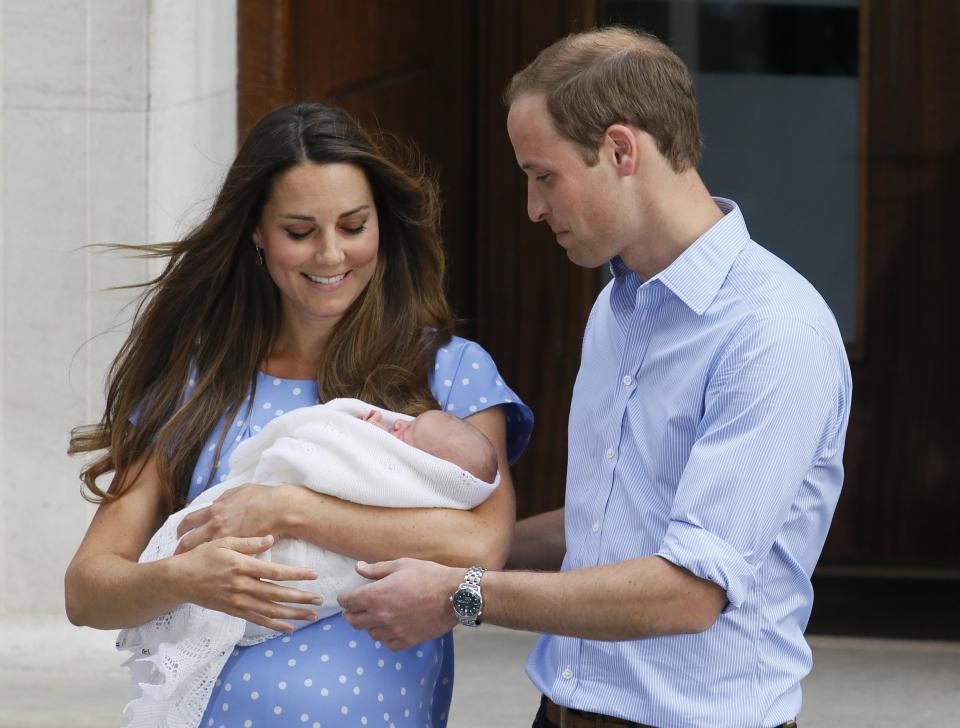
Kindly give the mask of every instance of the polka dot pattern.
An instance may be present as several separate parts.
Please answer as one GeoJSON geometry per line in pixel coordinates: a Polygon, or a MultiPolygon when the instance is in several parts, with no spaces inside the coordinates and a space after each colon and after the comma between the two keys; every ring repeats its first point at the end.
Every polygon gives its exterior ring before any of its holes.
{"type": "MultiPolygon", "coordinates": [[[[441,409],[461,417],[466,417],[501,404],[506,409],[508,458],[513,464],[526,446],[532,430],[533,418],[531,411],[503,380],[489,354],[474,342],[454,336],[448,344],[438,350],[433,371],[429,374],[428,381],[441,409]]],[[[259,373],[253,402],[248,400],[249,412],[245,405],[230,424],[231,436],[227,438],[216,466],[211,468],[222,429],[228,423],[225,419],[209,440],[195,466],[188,496],[190,501],[211,484],[220,482],[227,473],[229,457],[239,443],[258,433],[270,420],[284,412],[319,403],[315,381],[282,379],[259,373]]],[[[192,386],[185,391],[189,396],[192,386]]]]}
{"type": "Polygon", "coordinates": [[[399,653],[387,653],[390,659],[382,668],[377,666],[377,657],[386,651],[364,633],[356,631],[337,615],[323,621],[332,628],[325,632],[314,625],[298,631],[293,642],[284,643],[277,639],[258,645],[242,648],[227,662],[201,724],[233,728],[259,726],[346,725],[375,725],[382,715],[394,716],[398,725],[444,728],[452,691],[452,638],[451,634],[399,653]],[[328,663],[317,659],[308,662],[299,649],[300,641],[310,633],[321,634],[324,647],[334,657],[328,663]],[[226,685],[255,685],[260,689],[255,692],[239,689],[225,692],[226,685]],[[268,648],[274,655],[266,659],[268,648]]]}
{"type": "MultiPolygon", "coordinates": [[[[451,634],[399,653],[391,653],[385,646],[349,626],[339,614],[288,635],[234,651],[225,666],[212,695],[201,725],[251,728],[255,726],[314,726],[369,725],[445,728],[452,690],[453,646],[451,634]]],[[[456,337],[439,351],[428,382],[442,409],[463,417],[500,404],[507,408],[508,451],[512,462],[524,450],[532,427],[532,414],[514,392],[504,383],[489,355],[478,344],[456,337]]],[[[312,380],[287,380],[259,373],[254,394],[234,419],[223,421],[202,450],[190,482],[189,500],[227,474],[229,458],[238,443],[256,434],[276,415],[318,403],[316,385],[312,380]],[[216,446],[224,428],[230,431],[215,467],[216,446]]]]}

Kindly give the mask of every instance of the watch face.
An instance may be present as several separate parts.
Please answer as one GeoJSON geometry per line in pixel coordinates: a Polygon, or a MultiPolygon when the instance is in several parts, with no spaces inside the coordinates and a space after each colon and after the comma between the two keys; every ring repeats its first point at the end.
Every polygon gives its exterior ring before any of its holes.
{"type": "Polygon", "coordinates": [[[477,594],[467,589],[459,589],[455,594],[453,600],[453,605],[456,612],[461,615],[468,616],[474,616],[478,614],[482,607],[482,598],[477,594]]]}

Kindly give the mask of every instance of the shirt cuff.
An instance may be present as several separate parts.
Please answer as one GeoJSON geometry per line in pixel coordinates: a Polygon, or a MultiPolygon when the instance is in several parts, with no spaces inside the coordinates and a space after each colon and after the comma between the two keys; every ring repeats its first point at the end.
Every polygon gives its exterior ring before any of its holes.
{"type": "Polygon", "coordinates": [[[714,534],[702,528],[683,521],[671,521],[657,555],[703,579],[716,583],[725,590],[729,604],[724,611],[739,608],[753,588],[756,578],[756,570],[728,543],[714,534]]]}

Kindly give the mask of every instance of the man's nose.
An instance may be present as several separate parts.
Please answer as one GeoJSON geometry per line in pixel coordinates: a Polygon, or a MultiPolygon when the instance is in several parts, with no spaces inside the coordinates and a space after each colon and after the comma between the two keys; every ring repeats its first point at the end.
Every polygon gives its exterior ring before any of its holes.
{"type": "Polygon", "coordinates": [[[528,184],[528,196],[527,205],[528,215],[532,222],[537,222],[542,221],[549,211],[549,207],[544,199],[537,191],[532,184],[528,184]]]}

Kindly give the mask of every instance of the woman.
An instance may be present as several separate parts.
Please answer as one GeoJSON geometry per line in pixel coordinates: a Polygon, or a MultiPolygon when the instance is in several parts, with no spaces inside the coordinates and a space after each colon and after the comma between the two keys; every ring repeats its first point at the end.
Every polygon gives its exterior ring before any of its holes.
{"type": "MultiPolygon", "coordinates": [[[[275,538],[298,537],[352,558],[374,561],[408,555],[463,566],[500,567],[506,559],[514,515],[514,496],[507,466],[523,451],[533,421],[529,411],[501,380],[491,359],[479,345],[451,336],[454,322],[442,291],[444,261],[438,230],[438,202],[433,182],[388,160],[373,140],[342,112],[320,103],[301,103],[269,113],[248,135],[206,220],[181,243],[147,246],[148,254],[170,258],[164,273],[153,281],[110,373],[105,413],[100,424],[73,432],[71,453],[106,451],[83,470],[83,480],[101,504],[65,577],[67,613],[73,623],[107,629],[137,626],[187,601],[289,632],[285,620],[311,619],[314,595],[275,585],[271,581],[313,578],[303,570],[256,560],[275,538]],[[240,486],[185,520],[178,554],[152,564],[137,564],[138,556],[163,518],[226,475],[228,458],[235,446],[281,412],[338,397],[353,397],[413,415],[437,407],[467,418],[495,444],[502,481],[495,493],[473,511],[375,508],[335,499],[298,486],[240,486]],[[95,480],[112,470],[115,476],[105,493],[95,480]]],[[[203,715],[202,725],[445,725],[452,686],[452,636],[394,654],[337,615],[260,645],[237,649],[223,670],[203,715]]]]}

